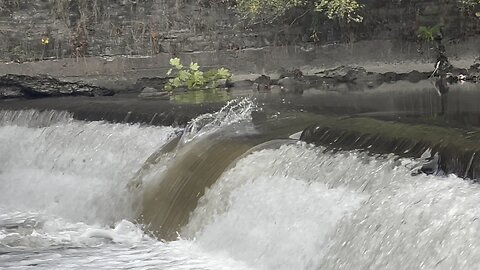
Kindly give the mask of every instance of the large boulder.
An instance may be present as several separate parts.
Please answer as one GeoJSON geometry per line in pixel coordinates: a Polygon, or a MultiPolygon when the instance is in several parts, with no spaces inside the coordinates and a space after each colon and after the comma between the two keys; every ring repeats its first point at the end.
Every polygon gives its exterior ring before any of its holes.
{"type": "Polygon", "coordinates": [[[86,84],[79,82],[64,82],[49,76],[41,75],[43,76],[33,76],[10,74],[8,74],[0,77],[0,99],[15,98],[23,97],[28,98],[54,97],[61,96],[109,96],[114,95],[114,91],[109,89],[86,84]]]}

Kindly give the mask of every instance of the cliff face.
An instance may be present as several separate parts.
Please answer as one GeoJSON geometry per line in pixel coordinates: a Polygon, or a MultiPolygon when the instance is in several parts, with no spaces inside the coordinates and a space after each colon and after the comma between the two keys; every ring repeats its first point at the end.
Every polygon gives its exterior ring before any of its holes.
{"type": "Polygon", "coordinates": [[[418,26],[434,26],[440,24],[444,25],[444,34],[455,41],[480,33],[480,20],[471,13],[459,11],[454,0],[364,0],[364,23],[345,26],[327,20],[318,14],[300,12],[291,14],[283,21],[272,24],[247,24],[238,17],[233,10],[222,4],[210,4],[222,1],[195,0],[0,0],[0,59],[4,61],[21,61],[50,58],[62,58],[80,56],[119,55],[155,55],[161,53],[173,53],[253,48],[277,45],[307,45],[366,40],[399,39],[405,41],[415,41],[418,26]]]}

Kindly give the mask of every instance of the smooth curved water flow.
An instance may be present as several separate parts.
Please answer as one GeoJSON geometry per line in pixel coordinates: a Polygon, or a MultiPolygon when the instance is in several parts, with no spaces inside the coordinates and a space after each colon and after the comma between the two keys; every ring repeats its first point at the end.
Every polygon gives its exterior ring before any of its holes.
{"type": "Polygon", "coordinates": [[[251,101],[243,100],[232,104],[216,114],[202,116],[192,123],[181,138],[177,128],[76,121],[67,113],[51,111],[0,111],[0,268],[5,269],[476,269],[480,264],[479,216],[480,187],[455,176],[412,175],[411,169],[418,161],[390,156],[373,156],[353,151],[334,153],[288,138],[299,130],[293,126],[282,130],[253,124],[249,115],[255,106],[251,101]]]}

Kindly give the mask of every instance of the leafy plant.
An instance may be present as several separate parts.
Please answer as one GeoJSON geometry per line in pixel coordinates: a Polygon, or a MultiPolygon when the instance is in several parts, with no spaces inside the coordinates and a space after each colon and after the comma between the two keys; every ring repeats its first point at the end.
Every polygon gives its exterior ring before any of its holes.
{"type": "Polygon", "coordinates": [[[438,36],[440,33],[440,25],[437,25],[432,27],[424,26],[420,26],[417,31],[417,37],[422,40],[427,41],[433,41],[437,35],[438,36]]]}
{"type": "Polygon", "coordinates": [[[272,21],[284,15],[290,10],[297,7],[302,7],[315,11],[325,13],[329,19],[339,19],[349,22],[353,21],[360,22],[364,19],[359,15],[357,13],[363,6],[358,3],[357,0],[235,0],[224,0],[224,2],[234,2],[234,7],[243,17],[253,19],[263,19],[268,21],[272,21]]]}
{"type": "Polygon", "coordinates": [[[206,72],[201,71],[198,63],[191,62],[189,66],[187,67],[184,66],[179,58],[171,58],[170,61],[171,69],[167,73],[168,77],[174,75],[175,77],[171,78],[165,86],[165,90],[170,91],[176,88],[183,87],[187,88],[189,90],[214,89],[218,87],[221,80],[226,80],[230,79],[231,75],[228,69],[224,68],[216,69],[212,69],[206,72]]]}
{"type": "Polygon", "coordinates": [[[335,19],[344,20],[348,22],[363,22],[363,17],[357,14],[357,11],[363,7],[357,1],[353,0],[322,0],[316,2],[315,5],[316,6],[315,10],[325,13],[329,19],[335,19]]]}
{"type": "Polygon", "coordinates": [[[480,5],[480,0],[457,0],[458,4],[459,4],[460,8],[475,8],[476,6],[480,5]]]}
{"type": "Polygon", "coordinates": [[[462,11],[468,14],[472,14],[478,18],[480,18],[480,9],[479,11],[480,5],[480,0],[457,0],[458,6],[460,9],[462,11]]]}

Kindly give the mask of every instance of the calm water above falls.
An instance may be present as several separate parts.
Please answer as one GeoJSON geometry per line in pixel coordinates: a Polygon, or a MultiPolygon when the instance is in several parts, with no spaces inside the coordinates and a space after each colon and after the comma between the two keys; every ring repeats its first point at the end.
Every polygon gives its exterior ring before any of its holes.
{"type": "Polygon", "coordinates": [[[189,153],[188,145],[211,139],[214,134],[238,138],[256,133],[248,117],[252,104],[246,103],[228,108],[221,113],[203,117],[192,126],[174,151],[167,151],[151,162],[151,158],[179,132],[176,128],[75,121],[67,113],[24,111],[15,113],[0,111],[0,268],[5,269],[475,269],[480,266],[480,242],[478,235],[480,228],[480,188],[455,176],[410,176],[415,161],[390,157],[373,157],[357,152],[324,153],[321,148],[294,141],[266,144],[238,157],[201,196],[186,225],[178,231],[179,239],[172,241],[159,241],[144,230],[144,225],[138,223],[143,194],[160,182],[183,156],[189,153]],[[220,133],[229,128],[230,134],[220,133]]]}

